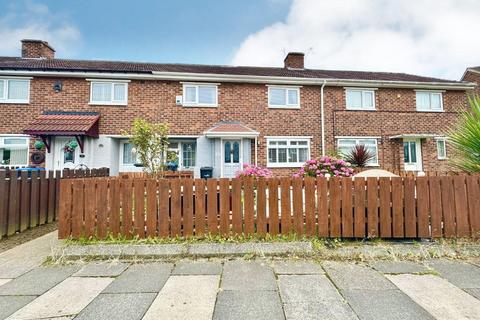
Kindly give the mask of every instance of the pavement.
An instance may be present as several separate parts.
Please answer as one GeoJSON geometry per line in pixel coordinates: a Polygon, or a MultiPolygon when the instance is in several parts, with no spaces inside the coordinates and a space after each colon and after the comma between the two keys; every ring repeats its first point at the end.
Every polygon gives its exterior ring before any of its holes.
{"type": "Polygon", "coordinates": [[[264,258],[252,259],[230,258],[177,259],[149,261],[122,261],[117,259],[106,261],[77,261],[64,264],[41,264],[40,260],[46,258],[54,242],[51,238],[45,237],[15,248],[0,254],[0,319],[366,319],[480,319],[480,259],[463,260],[433,259],[418,261],[385,261],[355,262],[328,260],[315,261],[304,258],[264,258]],[[34,256],[33,262],[26,259],[22,251],[34,256]],[[31,252],[35,246],[37,253],[31,252]],[[22,271],[12,272],[12,268],[22,271]]]}

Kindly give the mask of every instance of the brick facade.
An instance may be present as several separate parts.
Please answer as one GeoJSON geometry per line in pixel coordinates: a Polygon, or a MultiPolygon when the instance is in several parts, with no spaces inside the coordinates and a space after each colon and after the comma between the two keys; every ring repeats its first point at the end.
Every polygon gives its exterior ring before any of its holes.
{"type": "Polygon", "coordinates": [[[480,72],[480,68],[476,68],[479,69],[478,71],[469,71],[468,68],[462,79],[464,81],[472,82],[477,84],[476,88],[468,93],[471,95],[475,95],[480,97],[480,72]]]}
{"type": "MultiPolygon", "coordinates": [[[[128,106],[97,106],[89,104],[90,82],[77,78],[61,78],[35,77],[31,81],[30,104],[2,104],[0,108],[0,118],[9,120],[0,128],[2,134],[13,133],[21,133],[24,127],[38,115],[47,110],[78,111],[95,111],[101,113],[100,126],[100,134],[120,134],[129,128],[133,119],[139,117],[155,122],[164,122],[170,125],[172,135],[199,135],[220,121],[238,121],[261,134],[258,140],[258,165],[266,166],[266,136],[312,136],[311,145],[311,157],[321,156],[320,96],[320,86],[303,86],[300,90],[301,109],[268,109],[268,88],[265,84],[229,83],[221,83],[218,87],[218,108],[187,107],[176,105],[175,96],[182,95],[182,84],[177,81],[132,80],[128,85],[128,106]],[[55,93],[53,86],[60,79],[64,87],[61,92],[55,93]]],[[[455,109],[467,106],[465,91],[446,91],[443,95],[445,112],[417,112],[415,106],[415,91],[411,89],[378,89],[375,94],[376,104],[376,111],[350,111],[345,108],[345,88],[326,86],[325,94],[326,151],[335,151],[335,136],[370,136],[381,137],[378,145],[380,166],[387,168],[402,169],[403,149],[401,140],[392,140],[388,138],[398,134],[443,134],[448,126],[456,120],[455,109]]],[[[422,140],[424,170],[447,170],[447,162],[436,158],[436,146],[433,137],[422,140]]],[[[297,169],[273,169],[278,174],[289,174],[297,169]]]]}

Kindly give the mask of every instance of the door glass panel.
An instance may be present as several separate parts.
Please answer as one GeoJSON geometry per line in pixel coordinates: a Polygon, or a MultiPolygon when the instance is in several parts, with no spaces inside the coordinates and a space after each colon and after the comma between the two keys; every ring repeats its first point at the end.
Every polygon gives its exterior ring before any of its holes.
{"type": "Polygon", "coordinates": [[[410,163],[409,145],[409,142],[404,142],[404,162],[406,163],[410,163]]]}
{"type": "Polygon", "coordinates": [[[233,163],[239,163],[240,153],[240,147],[239,142],[234,142],[233,145],[233,163]]]}
{"type": "Polygon", "coordinates": [[[282,163],[286,163],[287,161],[287,149],[278,149],[278,162],[282,163]]]}
{"type": "Polygon", "coordinates": [[[74,163],[74,157],[75,151],[68,151],[64,150],[64,163],[74,163]]]}
{"type": "Polygon", "coordinates": [[[231,143],[229,142],[225,142],[224,153],[225,153],[224,158],[224,162],[227,163],[231,163],[231,143]]]}
{"type": "Polygon", "coordinates": [[[417,162],[416,155],[416,143],[412,141],[411,143],[410,141],[410,153],[411,163],[415,163],[417,162]]]}

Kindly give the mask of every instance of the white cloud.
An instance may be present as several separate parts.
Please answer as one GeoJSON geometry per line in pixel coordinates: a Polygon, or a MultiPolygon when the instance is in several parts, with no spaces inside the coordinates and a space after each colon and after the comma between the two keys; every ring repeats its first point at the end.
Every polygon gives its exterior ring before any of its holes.
{"type": "Polygon", "coordinates": [[[289,51],[302,51],[306,53],[306,67],[312,68],[404,72],[454,79],[458,79],[467,66],[480,65],[480,43],[479,39],[480,21],[478,17],[480,10],[480,0],[352,0],[348,1],[314,0],[294,0],[286,21],[276,23],[248,36],[243,42],[235,54],[232,63],[238,65],[283,66],[284,55],[289,51]]]}
{"type": "Polygon", "coordinates": [[[48,41],[51,46],[56,50],[56,56],[68,56],[73,54],[81,41],[81,36],[80,32],[75,25],[68,21],[68,18],[60,14],[53,14],[46,5],[36,3],[28,1],[16,3],[8,7],[7,11],[0,15],[0,56],[19,56],[21,48],[20,39],[36,39],[48,41]]]}

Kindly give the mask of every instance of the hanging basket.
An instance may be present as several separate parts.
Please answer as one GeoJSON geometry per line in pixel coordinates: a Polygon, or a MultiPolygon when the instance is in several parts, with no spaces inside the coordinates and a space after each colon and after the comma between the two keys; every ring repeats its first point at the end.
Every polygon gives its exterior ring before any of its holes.
{"type": "Polygon", "coordinates": [[[35,149],[40,151],[41,149],[42,151],[45,146],[45,143],[42,141],[38,140],[34,142],[34,147],[35,149]]]}

